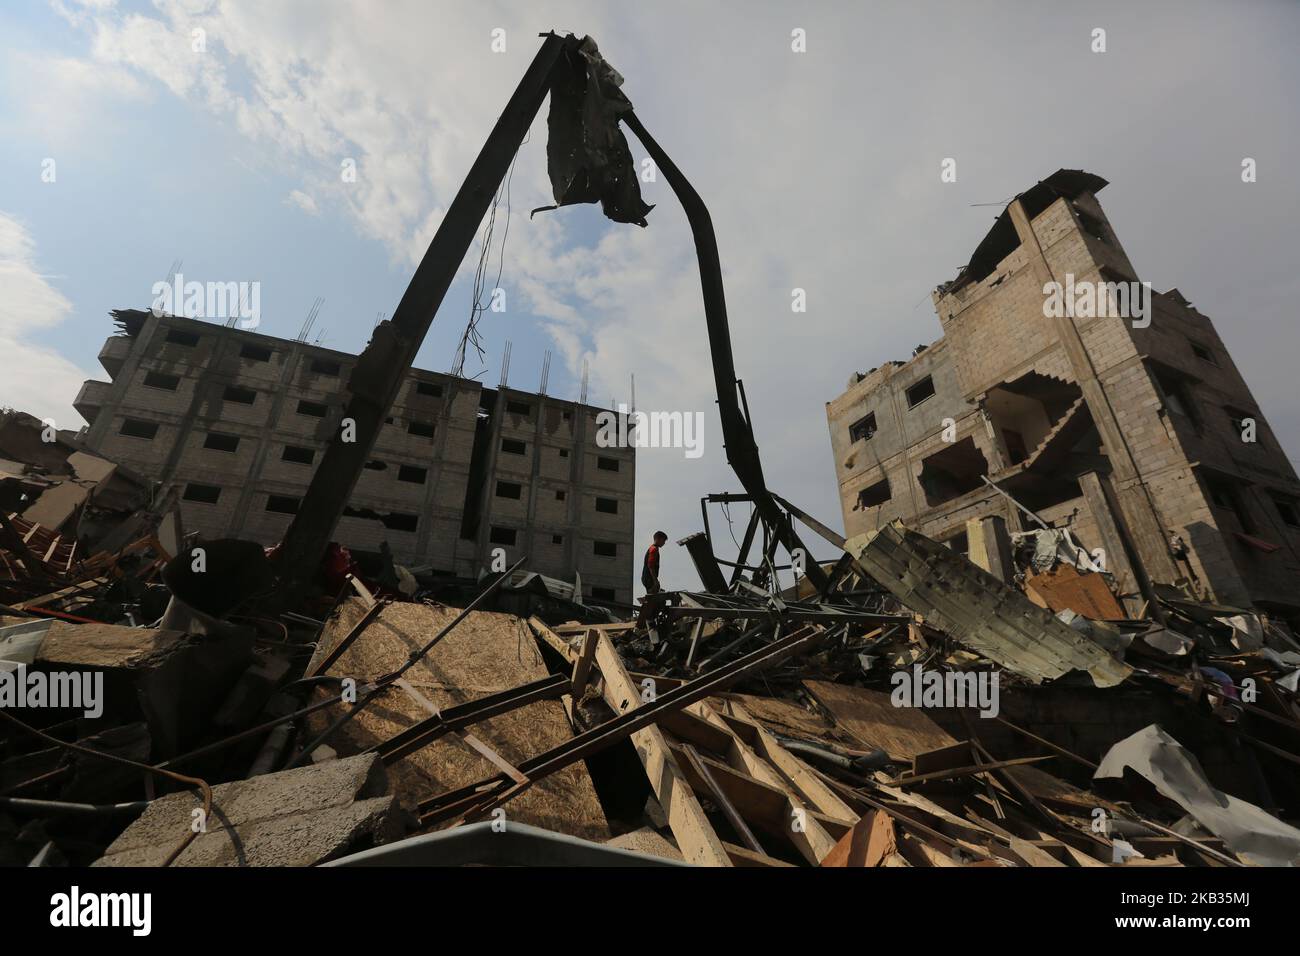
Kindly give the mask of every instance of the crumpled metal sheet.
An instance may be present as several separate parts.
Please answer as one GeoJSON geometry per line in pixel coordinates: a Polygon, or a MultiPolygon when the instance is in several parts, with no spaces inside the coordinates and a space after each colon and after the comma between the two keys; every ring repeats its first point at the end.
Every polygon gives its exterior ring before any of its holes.
{"type": "Polygon", "coordinates": [[[551,90],[547,146],[548,170],[557,207],[578,203],[600,202],[604,215],[612,220],[646,226],[646,214],[654,207],[643,202],[629,146],[619,124],[621,117],[632,111],[632,105],[620,89],[623,78],[602,58],[593,39],[586,37],[568,61],[569,70],[559,69],[551,90]]]}
{"type": "Polygon", "coordinates": [[[1294,866],[1300,863],[1300,831],[1272,816],[1258,806],[1218,790],[1211,785],[1196,757],[1159,726],[1153,724],[1111,746],[1094,775],[1094,779],[1120,778],[1129,767],[1150,782],[1163,795],[1178,804],[1200,825],[1224,841],[1229,848],[1249,863],[1267,866],[1294,866]]]}
{"type": "Polygon", "coordinates": [[[852,538],[844,545],[865,571],[907,607],[963,644],[1009,670],[1036,683],[1061,676],[1075,669],[1086,671],[1098,688],[1120,684],[1133,670],[1094,641],[1072,629],[988,573],[937,542],[896,522],[872,534],[852,538]]]}

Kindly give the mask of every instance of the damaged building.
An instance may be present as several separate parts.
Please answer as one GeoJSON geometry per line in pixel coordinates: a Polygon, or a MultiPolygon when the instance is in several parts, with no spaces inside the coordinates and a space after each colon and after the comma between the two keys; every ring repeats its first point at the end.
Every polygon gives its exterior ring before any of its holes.
{"type": "Polygon", "coordinates": [[[635,116],[591,38],[549,33],[423,259],[393,323],[379,323],[361,359],[229,327],[126,311],[102,355],[113,383],[87,383],[78,402],[91,428],[51,443],[30,415],[0,425],[0,866],[180,867],[462,865],[975,868],[1198,867],[1300,866],[1300,643],[1284,621],[1294,551],[1283,541],[1295,479],[1209,323],[1173,292],[1153,298],[1151,319],[1044,317],[1044,286],[1134,276],[1094,198],[1102,179],[1064,170],[1014,200],[960,276],[935,295],[945,337],[913,358],[862,377],[829,409],[848,537],[768,488],[731,346],[716,237],[704,202],[635,116]],[[700,500],[703,529],[680,541],[701,571],[703,591],[655,591],[633,609],[519,593],[538,571],[580,575],[596,588],[626,586],[633,459],[594,444],[594,409],[409,369],[440,300],[548,90],[553,96],[548,151],[557,204],[599,199],[612,220],[646,224],[619,118],[641,141],[681,203],[695,239],[722,434],[742,493],[713,493],[700,500]],[[388,541],[399,558],[469,572],[496,545],[528,556],[467,586],[417,579],[414,590],[308,579],[331,535],[361,549],[388,541]],[[753,505],[733,562],[713,554],[707,506],[753,505]],[[258,539],[208,541],[196,567],[191,532],[258,539]],[[339,429],[343,417],[372,423],[353,443],[339,429]],[[610,563],[607,578],[585,563],[588,547],[610,563]],[[1241,515],[1218,494],[1252,494],[1241,515]],[[1248,417],[1260,441],[1235,447],[1248,417]],[[1228,406],[1235,433],[1209,412],[1228,406]]]}
{"type": "MultiPolygon", "coordinates": [[[[355,552],[375,552],[385,540],[399,563],[472,577],[502,548],[509,563],[526,553],[530,571],[571,582],[580,575],[585,595],[600,600],[631,603],[635,449],[596,445],[598,408],[504,387],[492,390],[471,379],[411,369],[336,530],[336,539],[355,552]]],[[[342,417],[341,394],[357,357],[300,341],[280,339],[235,327],[138,310],[114,311],[119,333],[108,338],[99,356],[111,382],[86,381],[74,405],[90,424],[82,443],[164,485],[179,488],[185,528],[211,538],[240,537],[271,545],[281,540],[342,417]]]]}
{"type": "Polygon", "coordinates": [[[1262,610],[1295,626],[1300,620],[1300,480],[1211,322],[1177,290],[1141,293],[1137,274],[1096,197],[1107,181],[1084,171],[1059,170],[1009,203],[959,274],[932,294],[944,334],[905,362],[890,362],[852,378],[846,391],[826,406],[846,534],[870,533],[896,518],[963,553],[995,554],[977,562],[1005,572],[996,538],[1045,525],[1067,529],[1075,543],[1114,577],[1129,613],[1136,613],[1160,585],[1176,585],[1204,600],[1262,610]],[[1091,309],[1063,310],[1051,307],[1049,289],[1099,289],[1091,309]],[[1126,308],[1115,296],[1133,290],[1126,308]]]}

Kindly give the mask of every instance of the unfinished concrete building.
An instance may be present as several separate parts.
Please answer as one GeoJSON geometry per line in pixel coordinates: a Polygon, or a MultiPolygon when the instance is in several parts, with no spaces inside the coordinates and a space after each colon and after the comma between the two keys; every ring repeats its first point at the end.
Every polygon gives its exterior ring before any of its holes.
{"type": "Polygon", "coordinates": [[[1210,321],[1176,290],[1146,294],[1147,305],[1115,301],[1139,278],[1095,196],[1107,182],[1084,171],[1060,170],[1010,202],[957,277],[932,294],[944,334],[905,362],[890,362],[852,378],[847,390],[826,407],[846,532],[866,533],[896,518],[962,551],[983,551],[1000,518],[1012,532],[1038,527],[1017,502],[1052,526],[1066,526],[1086,549],[1100,548],[1131,613],[1166,585],[1181,584],[1208,600],[1269,611],[1296,626],[1300,615],[1300,481],[1210,321]],[[1049,297],[1072,287],[1097,292],[1092,307],[1062,310],[1049,297]]]}
{"type": "MultiPolygon", "coordinates": [[[[374,552],[387,540],[397,562],[470,577],[489,564],[494,549],[502,548],[510,564],[526,553],[528,569],[572,583],[579,573],[586,596],[629,604],[632,597],[635,449],[597,446],[597,408],[507,388],[489,389],[474,380],[412,369],[335,532],[335,540],[358,552],[374,552]]],[[[138,310],[114,311],[119,331],[104,343],[99,356],[111,382],[86,381],[74,405],[89,423],[84,445],[165,485],[180,488],[185,527],[209,537],[241,537],[272,545],[282,539],[328,442],[340,429],[343,389],[357,356],[232,327],[138,310]]]]}

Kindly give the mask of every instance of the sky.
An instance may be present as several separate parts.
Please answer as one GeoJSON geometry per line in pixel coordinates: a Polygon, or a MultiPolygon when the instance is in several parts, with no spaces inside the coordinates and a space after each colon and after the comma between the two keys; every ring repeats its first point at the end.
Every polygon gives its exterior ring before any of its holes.
{"type": "MultiPolygon", "coordinates": [[[[261,332],[293,338],[315,299],[325,299],[311,340],[359,352],[378,316],[391,314],[461,181],[547,30],[593,36],[645,125],[706,199],[718,235],[736,360],[770,487],[831,526],[842,528],[824,406],[861,372],[939,338],[930,291],[957,274],[1006,201],[1059,168],[1083,168],[1111,182],[1098,196],[1140,277],[1160,290],[1176,287],[1211,318],[1288,454],[1300,458],[1300,403],[1295,400],[1300,189],[1295,93],[1300,87],[1300,3],[1245,0],[1236,3],[836,2],[419,2],[59,0],[0,8],[0,403],[79,428],[71,403],[84,379],[106,377],[97,360],[114,308],[146,308],[177,260],[187,280],[261,283],[261,332]],[[1257,181],[1242,183],[1241,163],[1254,158],[1257,181]],[[943,160],[955,159],[956,181],[941,181],[943,160]],[[792,312],[793,290],[803,289],[807,311],[792,312]]],[[[485,358],[471,355],[464,372],[496,386],[505,342],[511,342],[509,385],[535,391],[546,351],[552,355],[547,393],[576,400],[584,361],[590,368],[589,402],[607,406],[634,397],[639,409],[704,414],[703,455],[689,459],[682,449],[641,449],[637,458],[636,541],[663,528],[672,542],[700,528],[700,496],[739,489],[722,447],[694,253],[687,222],[663,178],[643,183],[649,227],[608,223],[594,206],[527,215],[550,201],[544,107],[517,156],[490,252],[500,267],[505,310],[484,316],[485,358]]],[[[470,309],[476,242],[436,318],[416,364],[447,372],[470,309]]],[[[697,585],[686,552],[669,544],[662,575],[668,588],[697,585]]],[[[711,515],[720,553],[727,554],[727,520],[711,515]]],[[[747,513],[732,512],[739,538],[747,513]]]]}

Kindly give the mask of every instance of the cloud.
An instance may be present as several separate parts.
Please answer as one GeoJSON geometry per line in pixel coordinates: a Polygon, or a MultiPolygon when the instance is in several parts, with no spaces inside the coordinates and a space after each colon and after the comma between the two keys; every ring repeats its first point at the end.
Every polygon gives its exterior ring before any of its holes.
{"type": "Polygon", "coordinates": [[[314,198],[310,195],[298,189],[293,189],[285,201],[291,203],[310,215],[315,216],[319,216],[320,212],[317,204],[314,198]]]}
{"type": "MultiPolygon", "coordinates": [[[[1242,154],[1276,170],[1299,147],[1283,90],[1296,86],[1288,29],[1277,16],[1233,17],[1201,4],[1108,10],[1109,54],[1089,53],[1091,20],[1067,11],[991,19],[969,5],[835,5],[793,11],[779,3],[614,5],[591,2],[440,4],[395,0],[381,8],[297,2],[246,4],[158,0],[156,15],[80,9],[92,69],[132,73],[225,120],[270,163],[300,171],[289,201],[337,211],[408,270],[419,258],[547,28],[588,32],[623,76],[637,113],[707,201],[718,235],[735,357],[771,486],[834,527],[840,513],[823,409],[854,371],[906,356],[941,333],[927,294],[968,259],[1004,200],[1061,167],[1086,167],[1116,183],[1101,198],[1141,273],[1148,264],[1157,287],[1180,285],[1219,325],[1261,401],[1291,409],[1290,380],[1279,368],[1296,343],[1292,325],[1294,225],[1268,219],[1300,201],[1293,178],[1278,174],[1244,192],[1235,174],[1242,154]],[[1236,340],[1237,315],[1269,324],[1270,336],[1236,340]],[[957,158],[958,183],[940,184],[939,161],[957,158]],[[507,53],[492,53],[489,36],[497,26],[507,30],[507,53]],[[807,54],[790,50],[790,30],[807,29],[807,54]],[[794,288],[807,290],[808,312],[790,311],[794,288]],[[1070,103],[1088,103],[1083,120],[1060,119],[1070,103]],[[1229,294],[1230,280],[1249,291],[1241,300],[1229,294]],[[204,51],[193,50],[194,30],[203,30],[204,51]],[[350,159],[355,181],[339,174],[350,159]]],[[[638,460],[638,538],[661,526],[675,538],[698,527],[701,494],[736,489],[721,442],[692,235],[662,176],[643,187],[654,209],[647,230],[597,223],[583,211],[559,210],[528,220],[522,211],[549,202],[543,115],[519,153],[511,187],[514,211],[504,276],[512,301],[538,317],[572,375],[589,361],[592,401],[627,395],[635,373],[639,408],[706,412],[706,456],[693,463],[670,451],[644,450],[638,460]]],[[[665,568],[670,585],[689,582],[684,557],[665,568]]]]}
{"type": "Polygon", "coordinates": [[[0,286],[4,291],[0,308],[0,407],[10,407],[44,418],[53,418],[59,428],[79,428],[83,420],[71,407],[69,397],[76,395],[83,381],[91,376],[49,348],[30,341],[32,336],[65,322],[71,311],[71,303],[36,269],[34,241],[22,223],[0,211],[0,286]]]}

